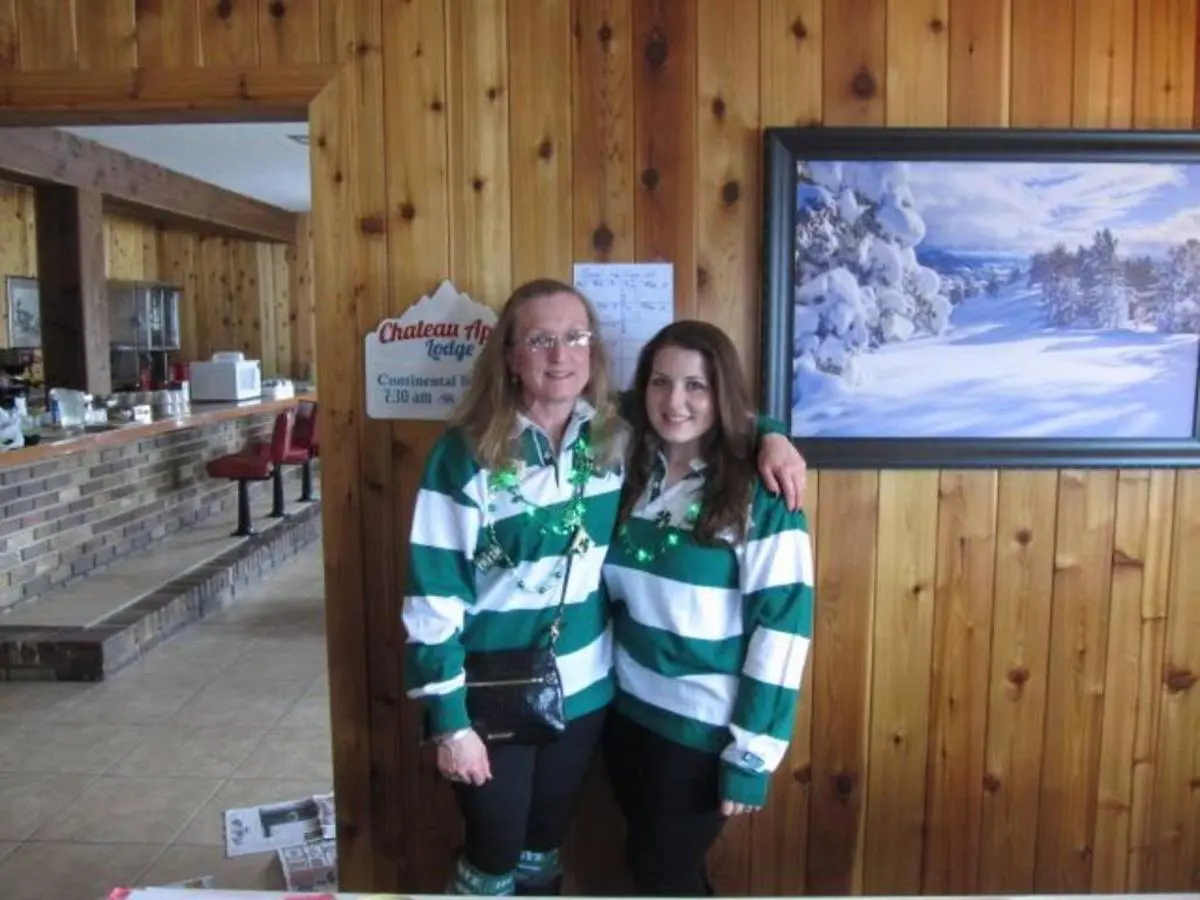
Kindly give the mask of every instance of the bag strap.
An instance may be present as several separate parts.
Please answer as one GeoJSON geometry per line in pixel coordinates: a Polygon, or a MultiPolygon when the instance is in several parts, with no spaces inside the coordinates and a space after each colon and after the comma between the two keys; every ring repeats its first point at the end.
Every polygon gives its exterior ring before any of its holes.
{"type": "Polygon", "coordinates": [[[567,549],[566,560],[566,567],[563,578],[563,583],[559,601],[554,618],[549,629],[549,649],[553,651],[561,631],[562,621],[564,617],[565,604],[572,563],[575,555],[575,546],[581,530],[577,528],[567,549]]]}

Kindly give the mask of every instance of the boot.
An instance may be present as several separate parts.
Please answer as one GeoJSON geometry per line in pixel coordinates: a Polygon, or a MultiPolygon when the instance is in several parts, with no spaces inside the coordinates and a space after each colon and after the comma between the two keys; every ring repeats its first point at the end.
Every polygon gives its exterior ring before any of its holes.
{"type": "Polygon", "coordinates": [[[559,849],[541,852],[535,851],[522,851],[515,875],[515,894],[525,896],[553,896],[561,894],[563,879],[559,849]]]}
{"type": "Polygon", "coordinates": [[[491,875],[483,872],[471,865],[461,854],[455,863],[452,879],[446,890],[447,894],[479,896],[499,896],[512,895],[514,891],[514,873],[502,875],[491,875]]]}

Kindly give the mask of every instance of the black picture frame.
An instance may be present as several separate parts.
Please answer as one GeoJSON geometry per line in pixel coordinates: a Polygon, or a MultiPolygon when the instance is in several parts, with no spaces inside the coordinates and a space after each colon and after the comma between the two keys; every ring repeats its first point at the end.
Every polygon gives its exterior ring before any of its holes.
{"type": "MultiPolygon", "coordinates": [[[[764,410],[792,431],[793,349],[798,162],[804,160],[878,161],[935,160],[1006,162],[1085,161],[1200,164],[1200,135],[1191,132],[991,129],[786,127],[764,129],[763,284],[761,375],[764,410]]],[[[828,469],[983,468],[1091,468],[1192,467],[1200,463],[1200,384],[1196,387],[1191,437],[1159,439],[1093,438],[877,438],[792,436],[810,467],[828,469]]]]}

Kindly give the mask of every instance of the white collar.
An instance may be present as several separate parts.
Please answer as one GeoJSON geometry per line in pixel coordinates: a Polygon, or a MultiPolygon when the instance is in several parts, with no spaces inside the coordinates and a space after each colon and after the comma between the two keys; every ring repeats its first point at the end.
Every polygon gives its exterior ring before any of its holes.
{"type": "MultiPolygon", "coordinates": [[[[596,414],[595,408],[587,401],[583,397],[579,397],[576,401],[567,423],[567,427],[564,433],[564,446],[569,446],[571,440],[581,424],[592,420],[596,414]]],[[[518,410],[511,437],[516,440],[527,430],[532,429],[546,437],[544,429],[522,412],[518,410]]]]}
{"type": "MultiPolygon", "coordinates": [[[[702,473],[706,471],[708,467],[706,462],[703,457],[698,455],[692,458],[689,462],[689,473],[702,473]]],[[[667,456],[664,450],[660,448],[657,452],[657,459],[664,473],[669,469],[667,456]]]]}

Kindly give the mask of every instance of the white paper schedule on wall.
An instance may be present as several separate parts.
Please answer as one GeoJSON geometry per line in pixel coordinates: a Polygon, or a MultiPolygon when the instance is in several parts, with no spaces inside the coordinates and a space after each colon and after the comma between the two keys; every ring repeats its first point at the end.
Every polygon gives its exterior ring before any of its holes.
{"type": "Polygon", "coordinates": [[[672,263],[575,263],[573,285],[595,305],[601,324],[601,338],[605,343],[610,359],[610,375],[614,388],[625,389],[631,385],[641,349],[658,331],[674,320],[673,267],[672,263]]]}

